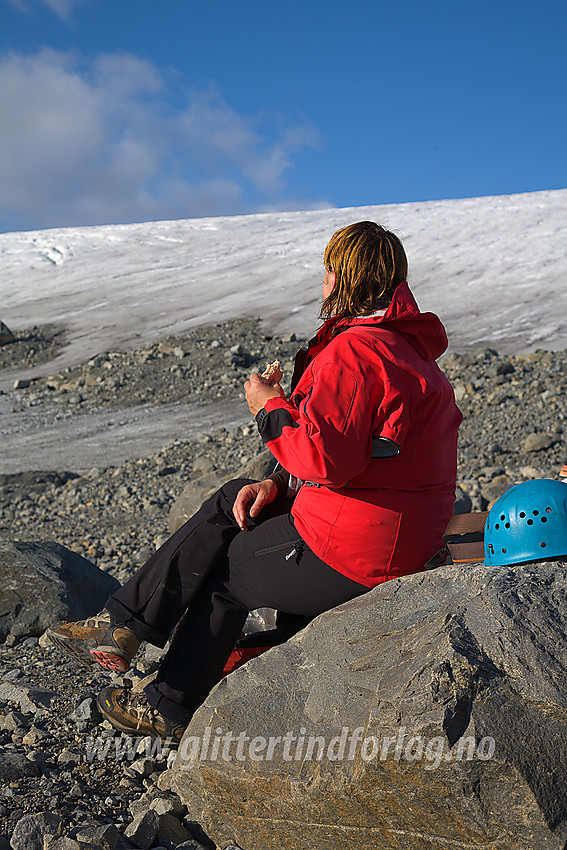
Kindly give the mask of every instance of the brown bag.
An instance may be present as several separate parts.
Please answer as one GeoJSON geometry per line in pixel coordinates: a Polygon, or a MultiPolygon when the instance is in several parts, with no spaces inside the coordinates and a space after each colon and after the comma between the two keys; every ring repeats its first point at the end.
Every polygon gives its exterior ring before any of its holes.
{"type": "Polygon", "coordinates": [[[484,548],[484,530],[488,511],[454,515],[450,520],[444,534],[443,539],[449,550],[454,564],[469,562],[483,562],[485,557],[484,548]]]}

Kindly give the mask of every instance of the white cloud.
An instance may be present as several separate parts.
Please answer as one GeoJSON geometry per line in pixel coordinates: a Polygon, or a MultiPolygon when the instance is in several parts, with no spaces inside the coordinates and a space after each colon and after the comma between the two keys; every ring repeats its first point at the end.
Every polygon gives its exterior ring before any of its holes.
{"type": "Polygon", "coordinates": [[[79,55],[45,50],[31,56],[12,54],[0,58],[0,113],[5,117],[0,126],[0,229],[13,229],[245,212],[286,203],[286,174],[299,151],[317,143],[316,132],[306,125],[283,127],[280,116],[247,116],[234,111],[224,100],[214,85],[187,93],[182,108],[172,106],[179,94],[153,64],[132,55],[105,54],[85,63],[79,55]]]}
{"type": "Polygon", "coordinates": [[[73,11],[77,8],[86,4],[87,0],[8,0],[13,7],[22,12],[29,12],[35,6],[45,6],[52,12],[63,20],[68,21],[71,19],[73,11]]]}

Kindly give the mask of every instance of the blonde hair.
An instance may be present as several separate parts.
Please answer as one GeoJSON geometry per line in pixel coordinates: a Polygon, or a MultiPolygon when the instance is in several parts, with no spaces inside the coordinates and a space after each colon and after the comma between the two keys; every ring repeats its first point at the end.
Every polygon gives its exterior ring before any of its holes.
{"type": "Polygon", "coordinates": [[[324,252],[324,264],[327,271],[336,273],[336,283],[332,291],[322,304],[320,316],[324,318],[334,317],[343,318],[370,314],[388,305],[397,286],[407,278],[407,258],[403,247],[397,236],[374,222],[362,221],[347,226],[337,231],[330,240],[324,252]]]}

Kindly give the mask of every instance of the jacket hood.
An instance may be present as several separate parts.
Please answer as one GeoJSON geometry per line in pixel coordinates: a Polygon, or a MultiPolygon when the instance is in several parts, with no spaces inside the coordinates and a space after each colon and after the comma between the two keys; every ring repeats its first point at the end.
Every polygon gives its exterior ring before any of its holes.
{"type": "MultiPolygon", "coordinates": [[[[443,324],[436,314],[429,312],[421,313],[407,282],[403,282],[398,285],[387,309],[379,314],[357,317],[346,320],[345,325],[352,327],[358,325],[382,327],[398,331],[405,337],[425,360],[435,360],[444,353],[448,345],[448,340],[443,324]]],[[[333,319],[329,319],[327,323],[333,323],[333,319]]]]}

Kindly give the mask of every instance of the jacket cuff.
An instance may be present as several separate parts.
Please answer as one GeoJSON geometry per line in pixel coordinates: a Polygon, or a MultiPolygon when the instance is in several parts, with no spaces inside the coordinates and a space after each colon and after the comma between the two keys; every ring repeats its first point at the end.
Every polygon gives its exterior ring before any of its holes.
{"type": "Polygon", "coordinates": [[[259,432],[262,433],[263,425],[264,427],[268,414],[265,408],[261,408],[255,416],[255,418],[259,432]]]}

